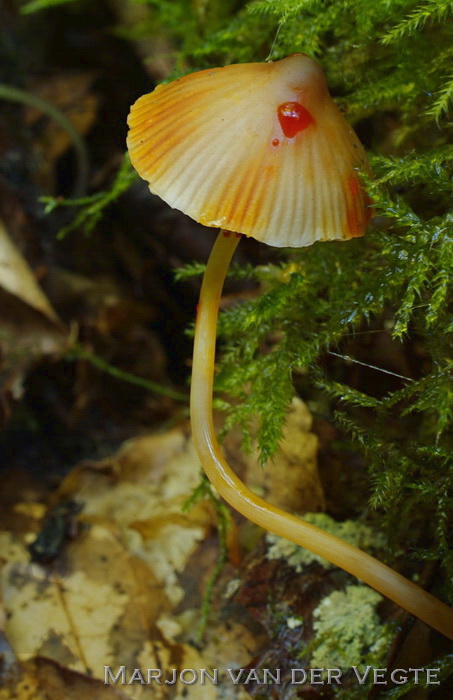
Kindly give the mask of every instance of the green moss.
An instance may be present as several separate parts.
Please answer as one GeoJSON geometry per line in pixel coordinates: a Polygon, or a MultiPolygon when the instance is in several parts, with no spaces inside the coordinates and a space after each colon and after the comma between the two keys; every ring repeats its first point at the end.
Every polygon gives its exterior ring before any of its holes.
{"type": "MultiPolygon", "coordinates": [[[[343,522],[337,522],[325,513],[308,513],[302,518],[312,524],[335,535],[345,541],[366,551],[377,551],[385,546],[385,537],[368,526],[353,520],[347,520],[343,522]]],[[[306,566],[316,562],[321,564],[324,568],[329,569],[336,568],[330,562],[306,549],[273,534],[269,533],[265,536],[270,545],[266,555],[267,559],[284,559],[299,572],[306,566]]]]}

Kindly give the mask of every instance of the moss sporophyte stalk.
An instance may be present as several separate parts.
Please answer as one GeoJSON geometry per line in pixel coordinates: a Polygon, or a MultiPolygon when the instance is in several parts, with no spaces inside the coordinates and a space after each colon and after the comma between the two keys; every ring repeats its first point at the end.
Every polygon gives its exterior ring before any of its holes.
{"type": "Polygon", "coordinates": [[[128,146],[132,164],[155,192],[171,205],[205,225],[222,228],[209,258],[201,290],[195,333],[191,397],[191,416],[193,437],[203,468],[220,495],[243,515],[268,530],[306,548],[359,578],[445,635],[453,637],[453,611],[424,590],[364,552],[328,532],[270,505],[254,494],[240,481],[223,458],[215,434],[212,415],[212,400],[217,313],[224,279],[242,233],[274,246],[307,246],[317,241],[346,240],[364,235],[372,210],[360,176],[369,171],[362,146],[329,95],[324,75],[315,61],[304,54],[295,54],[276,62],[244,64],[204,70],[160,87],[136,101],[129,117],[128,146]]]}

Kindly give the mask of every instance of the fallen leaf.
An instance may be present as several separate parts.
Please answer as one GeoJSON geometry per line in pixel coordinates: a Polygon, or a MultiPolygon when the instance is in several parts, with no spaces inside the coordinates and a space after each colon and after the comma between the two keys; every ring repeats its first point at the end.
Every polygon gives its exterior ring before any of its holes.
{"type": "MultiPolygon", "coordinates": [[[[53,500],[62,505],[68,501],[83,504],[83,510],[76,514],[79,525],[75,539],[66,540],[54,560],[46,566],[31,564],[25,543],[29,541],[27,532],[0,534],[0,554],[4,563],[0,577],[0,589],[4,596],[6,617],[5,632],[16,655],[25,664],[40,663],[43,658],[53,660],[52,682],[62,684],[69,678],[78,680],[78,673],[103,682],[107,665],[115,676],[121,667],[125,667],[125,683],[116,686],[130,700],[218,700],[223,699],[244,700],[248,695],[244,687],[233,684],[225,670],[246,667],[262,650],[267,637],[240,605],[230,609],[230,595],[223,599],[220,586],[214,597],[212,620],[206,631],[203,649],[193,645],[200,618],[200,607],[206,584],[219,555],[214,508],[209,503],[200,502],[187,514],[180,507],[199,483],[200,465],[186,424],[163,433],[141,436],[128,441],[116,453],[101,461],[81,463],[65,478],[53,500]],[[170,684],[143,683],[132,675],[138,668],[145,676],[148,668],[159,669],[168,676],[186,669],[218,669],[218,683],[170,684]]],[[[21,498],[11,510],[28,515],[38,512],[29,500],[21,498]]],[[[86,686],[80,686],[80,699],[86,686]]]]}
{"type": "Polygon", "coordinates": [[[9,414],[10,399],[17,400],[22,396],[24,380],[30,367],[41,357],[60,353],[67,344],[66,336],[63,326],[44,293],[40,288],[27,262],[10,238],[2,221],[0,219],[0,348],[1,368],[3,375],[0,396],[0,407],[5,415],[9,414]]]}
{"type": "Polygon", "coordinates": [[[200,464],[192,442],[183,430],[175,429],[162,434],[148,435],[128,441],[115,456],[102,461],[102,468],[93,469],[92,463],[80,468],[63,481],[59,492],[66,498],[79,496],[84,501],[84,518],[112,520],[122,531],[124,540],[129,548],[147,563],[163,586],[166,594],[174,604],[182,599],[184,592],[178,582],[178,575],[205,536],[207,531],[215,525],[215,516],[203,503],[186,515],[181,512],[182,504],[199,482],[200,464]]]}
{"type": "Polygon", "coordinates": [[[25,259],[9,237],[4,223],[0,219],[0,288],[16,297],[29,306],[40,312],[44,316],[51,321],[60,326],[61,324],[56,313],[51,306],[47,298],[37,283],[34,275],[25,259]]]}
{"type": "Polygon", "coordinates": [[[93,700],[127,700],[129,696],[113,686],[105,686],[101,681],[68,669],[51,660],[43,658],[37,658],[22,665],[19,677],[0,690],[0,700],[93,700]]]}

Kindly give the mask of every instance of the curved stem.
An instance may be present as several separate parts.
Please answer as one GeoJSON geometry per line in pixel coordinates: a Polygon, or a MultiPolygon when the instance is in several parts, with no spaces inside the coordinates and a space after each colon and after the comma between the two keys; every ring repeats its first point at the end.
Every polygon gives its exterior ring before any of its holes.
{"type": "Polygon", "coordinates": [[[216,241],[209,259],[202,285],[198,310],[195,336],[191,396],[191,417],[194,442],[203,467],[209,479],[220,495],[232,506],[249,519],[267,530],[306,548],[360,579],[449,638],[453,638],[453,611],[430,594],[371,556],[331,534],[268,503],[256,495],[242,483],[224,459],[216,438],[212,413],[212,399],[217,315],[224,279],[239,239],[233,234],[221,231],[216,241]]]}

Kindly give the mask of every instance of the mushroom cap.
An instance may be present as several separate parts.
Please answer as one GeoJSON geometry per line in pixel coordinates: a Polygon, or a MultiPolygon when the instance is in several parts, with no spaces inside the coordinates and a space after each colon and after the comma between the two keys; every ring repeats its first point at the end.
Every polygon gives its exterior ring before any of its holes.
{"type": "Polygon", "coordinates": [[[130,129],[127,141],[132,163],[142,178],[148,181],[150,190],[172,206],[205,225],[242,233],[275,246],[306,246],[317,240],[347,239],[363,235],[370,216],[369,201],[360,182],[358,171],[367,168],[364,151],[354,132],[343,117],[330,96],[322,70],[314,60],[303,54],[295,54],[276,62],[240,64],[197,72],[156,88],[153,92],[142,97],[132,106],[128,121],[130,129]]]}

